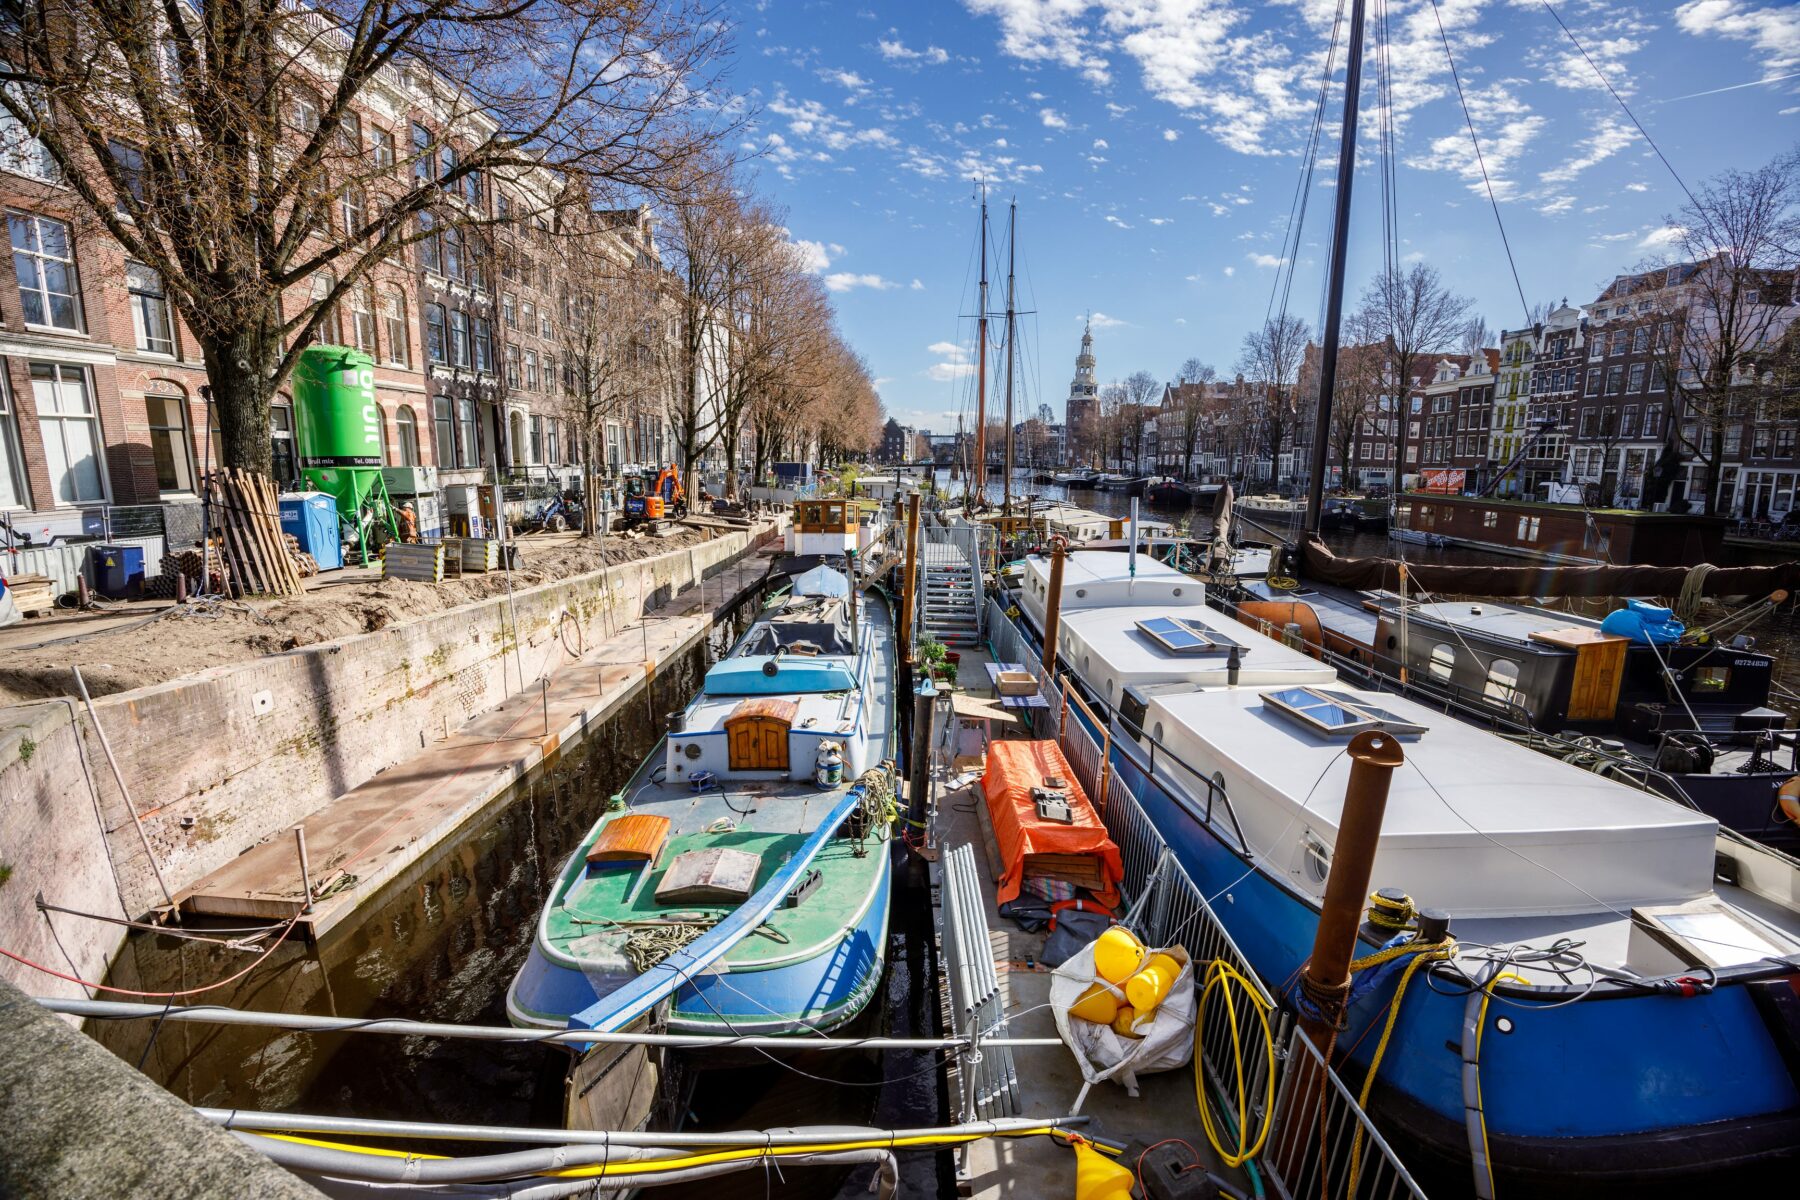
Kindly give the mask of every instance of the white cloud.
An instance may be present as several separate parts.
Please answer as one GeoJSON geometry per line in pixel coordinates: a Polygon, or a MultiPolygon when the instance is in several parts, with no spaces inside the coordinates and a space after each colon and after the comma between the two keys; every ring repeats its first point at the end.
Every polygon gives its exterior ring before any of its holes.
{"type": "Polygon", "coordinates": [[[852,91],[860,91],[867,87],[869,81],[853,71],[837,69],[828,69],[820,71],[820,77],[852,91]]]}
{"type": "Polygon", "coordinates": [[[802,270],[815,274],[821,273],[829,267],[831,260],[825,245],[819,242],[795,238],[792,243],[802,270]]]}
{"type": "Polygon", "coordinates": [[[1113,214],[1107,214],[1105,218],[1106,222],[1114,225],[1122,229],[1129,229],[1133,227],[1130,224],[1113,214]]]}
{"type": "Polygon", "coordinates": [[[1228,277],[1231,277],[1235,275],[1235,266],[1227,266],[1223,268],[1223,274],[1228,277]]]}
{"type": "Polygon", "coordinates": [[[1089,82],[1103,84],[1111,82],[1107,60],[1092,50],[1102,44],[1084,22],[1087,6],[1085,2],[1038,3],[1033,0],[965,0],[966,7],[975,15],[997,17],[1002,34],[1001,47],[1006,54],[1030,62],[1049,62],[1080,71],[1089,82]]]}
{"type": "Polygon", "coordinates": [[[1177,317],[1174,323],[1179,326],[1185,326],[1187,322],[1186,318],[1177,317]]]}
{"type": "Polygon", "coordinates": [[[1539,213],[1546,216],[1557,215],[1570,211],[1576,202],[1576,197],[1564,194],[1551,198],[1539,207],[1539,213]]]}
{"type": "Polygon", "coordinates": [[[925,286],[920,279],[915,278],[911,281],[910,288],[912,290],[924,290],[925,286]]]}
{"type": "Polygon", "coordinates": [[[959,359],[966,359],[968,355],[967,349],[953,342],[941,341],[927,347],[928,351],[934,355],[959,359]]]}
{"type": "Polygon", "coordinates": [[[1093,327],[1103,329],[1126,326],[1128,322],[1108,315],[1103,312],[1095,311],[1089,316],[1076,318],[1080,320],[1084,320],[1093,327]]]}
{"type": "Polygon", "coordinates": [[[1288,261],[1285,257],[1280,257],[1258,252],[1252,252],[1245,257],[1256,267],[1271,269],[1280,267],[1288,261]]]}
{"type": "Polygon", "coordinates": [[[1638,244],[1639,250],[1662,250],[1678,244],[1686,235],[1686,230],[1679,226],[1664,226],[1645,235],[1638,244]]]}
{"type": "Polygon", "coordinates": [[[1626,185],[1626,190],[1634,192],[1645,192],[1649,190],[1649,185],[1641,182],[1633,182],[1626,185]]]}
{"type": "Polygon", "coordinates": [[[1103,138],[1096,138],[1092,144],[1092,148],[1097,151],[1101,151],[1109,149],[1109,144],[1107,140],[1103,138]]]}
{"type": "Polygon", "coordinates": [[[897,39],[882,39],[877,42],[878,50],[883,58],[891,62],[916,63],[935,65],[942,65],[949,60],[949,53],[940,47],[928,45],[924,50],[913,50],[897,39]]]}
{"type": "Polygon", "coordinates": [[[1174,223],[1172,218],[1156,217],[1149,219],[1149,223],[1154,226],[1161,226],[1174,223]]]}
{"type": "Polygon", "coordinates": [[[1047,107],[1040,110],[1039,115],[1043,126],[1054,129],[1063,129],[1069,127],[1066,119],[1052,108],[1047,107]]]}
{"type": "Polygon", "coordinates": [[[940,341],[927,347],[928,352],[940,359],[923,373],[934,382],[950,382],[974,373],[975,365],[967,348],[954,342],[940,341]]]}
{"type": "Polygon", "coordinates": [[[1622,120],[1608,116],[1585,141],[1583,148],[1577,155],[1555,168],[1541,173],[1539,178],[1546,183],[1568,183],[1583,171],[1601,162],[1631,145],[1636,136],[1635,131],[1622,120]]]}
{"type": "Polygon", "coordinates": [[[847,272],[839,272],[825,276],[825,284],[828,289],[835,292],[848,291],[859,287],[874,290],[888,290],[901,286],[877,274],[862,274],[847,272]]]}
{"type": "Polygon", "coordinates": [[[1164,141],[1171,142],[1178,140],[1180,136],[1179,131],[1171,128],[1165,128],[1162,132],[1162,137],[1164,141]]]}
{"type": "Polygon", "coordinates": [[[1764,80],[1800,68],[1800,8],[1790,3],[1779,3],[1763,8],[1735,0],[1690,0],[1675,11],[1676,24],[1688,34],[1710,34],[1732,40],[1749,42],[1759,58],[1764,80]]]}

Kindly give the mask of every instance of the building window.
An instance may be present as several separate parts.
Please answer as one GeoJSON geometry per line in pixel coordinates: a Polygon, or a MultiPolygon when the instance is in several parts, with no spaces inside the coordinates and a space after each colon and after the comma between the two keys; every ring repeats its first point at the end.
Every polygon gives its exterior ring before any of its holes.
{"type": "Polygon", "coordinates": [[[187,432],[185,396],[147,395],[146,403],[153,461],[159,492],[192,492],[194,488],[190,441],[187,432]]]}
{"type": "Polygon", "coordinates": [[[318,130],[321,114],[319,98],[307,89],[294,89],[290,104],[290,124],[296,131],[309,135],[318,130]]]}
{"type": "Polygon", "coordinates": [[[353,338],[356,348],[370,354],[372,358],[377,354],[376,329],[372,289],[365,283],[354,288],[351,301],[353,338]]]}
{"type": "Polygon", "coordinates": [[[126,277],[135,332],[137,348],[142,351],[173,356],[175,352],[170,307],[158,273],[143,264],[126,261],[126,277]]]}
{"type": "Polygon", "coordinates": [[[440,396],[433,399],[434,457],[439,468],[450,468],[456,464],[453,409],[451,400],[447,397],[440,396]]]}
{"type": "Polygon", "coordinates": [[[28,503],[22,457],[11,398],[11,390],[5,372],[0,371],[0,509],[23,507],[28,503]]]}
{"type": "Polygon", "coordinates": [[[490,320],[485,317],[475,317],[473,321],[474,335],[474,365],[478,371],[485,374],[492,373],[494,368],[492,351],[493,341],[490,320]]]}
{"type": "Polygon", "coordinates": [[[463,184],[463,194],[467,203],[479,210],[482,206],[483,198],[483,180],[479,171],[473,171],[464,177],[463,184]]]}
{"type": "Polygon", "coordinates": [[[535,413],[530,416],[529,432],[530,442],[530,462],[540,464],[547,461],[543,456],[544,445],[543,440],[543,422],[541,417],[535,413]]]}
{"type": "Polygon", "coordinates": [[[458,450],[457,464],[465,468],[479,465],[479,425],[476,401],[471,398],[459,398],[457,402],[458,450]]]}
{"type": "Polygon", "coordinates": [[[1623,407],[1619,430],[1620,436],[1628,439],[1637,436],[1637,427],[1638,409],[1636,405],[1628,405],[1623,407]]]}
{"type": "Polygon", "coordinates": [[[1659,436],[1661,432],[1661,417],[1662,409],[1660,404],[1649,404],[1644,407],[1643,436],[1647,438],[1653,438],[1659,436]]]}
{"type": "Polygon", "coordinates": [[[98,503],[106,499],[97,418],[85,369],[78,366],[48,363],[31,363],[30,372],[52,495],[59,504],[98,503]]]}
{"type": "Polygon", "coordinates": [[[403,290],[396,286],[385,290],[383,314],[386,338],[386,361],[393,365],[408,366],[410,362],[410,351],[405,296],[403,290]]]}
{"type": "Polygon", "coordinates": [[[452,365],[459,367],[467,367],[471,365],[471,354],[468,315],[462,309],[450,310],[450,356],[452,365]]]}
{"type": "Polygon", "coordinates": [[[1734,458],[1739,455],[1742,447],[1742,427],[1733,425],[1725,430],[1723,448],[1724,455],[1728,458],[1734,458]]]}
{"type": "Polygon", "coordinates": [[[1626,390],[1630,393],[1637,393],[1644,390],[1645,370],[1645,364],[1639,363],[1631,365],[1626,390]]]}
{"type": "Polygon", "coordinates": [[[146,198],[144,157],[141,150],[128,144],[115,140],[108,140],[108,150],[118,174],[121,191],[115,211],[122,216],[129,216],[132,207],[124,201],[127,194],[141,210],[146,198]]]}
{"type": "Polygon", "coordinates": [[[463,235],[461,229],[453,224],[444,228],[441,236],[442,246],[442,273],[448,278],[461,281],[464,277],[463,256],[463,235]]]}
{"type": "Polygon", "coordinates": [[[448,348],[446,318],[444,306],[434,303],[426,304],[427,340],[428,358],[434,363],[448,363],[448,348]]]}
{"type": "Polygon", "coordinates": [[[536,328],[536,312],[535,305],[529,299],[521,304],[521,318],[524,330],[528,332],[536,328]]]}
{"type": "Polygon", "coordinates": [[[510,344],[505,347],[505,364],[504,373],[506,385],[510,388],[517,389],[520,385],[521,377],[519,347],[510,344]]]}
{"type": "Polygon", "coordinates": [[[298,479],[299,475],[295,454],[293,431],[293,417],[291,405],[285,403],[271,404],[271,431],[272,471],[277,483],[286,484],[298,479]]]}
{"type": "Polygon", "coordinates": [[[533,350],[527,348],[524,352],[524,388],[529,391],[536,391],[539,387],[539,363],[537,353],[533,350]]]}
{"type": "Polygon", "coordinates": [[[69,225],[62,222],[32,214],[16,213],[7,214],[16,276],[20,291],[24,318],[27,324],[80,332],[82,328],[77,274],[69,225]]]}
{"type": "Polygon", "coordinates": [[[553,418],[546,418],[544,430],[544,462],[551,464],[560,463],[558,440],[558,422],[553,418]]]}
{"type": "Polygon", "coordinates": [[[374,166],[378,168],[392,168],[396,162],[396,147],[393,133],[376,125],[371,129],[374,166]]]}
{"type": "Polygon", "coordinates": [[[1601,370],[1597,368],[1592,368],[1587,371],[1586,390],[1585,394],[1591,396],[1599,394],[1599,389],[1601,370]]]}
{"type": "Polygon", "coordinates": [[[1613,365],[1607,369],[1605,389],[1605,394],[1610,395],[1619,393],[1622,389],[1624,369],[1622,365],[1613,365]]]}
{"type": "MultiPolygon", "coordinates": [[[[0,170],[47,182],[58,182],[59,176],[53,158],[40,140],[30,134],[9,109],[0,106],[0,170]]],[[[16,83],[0,84],[16,102],[33,101],[33,109],[42,113],[41,93],[16,83]]]]}
{"type": "Polygon", "coordinates": [[[502,221],[509,221],[511,214],[511,205],[510,198],[504,191],[496,191],[496,215],[502,221]]]}
{"type": "Polygon", "coordinates": [[[516,298],[511,294],[504,294],[502,298],[502,308],[503,322],[507,329],[518,329],[516,298]]]}
{"type": "Polygon", "coordinates": [[[341,344],[342,334],[336,303],[328,303],[336,285],[335,276],[329,271],[321,271],[313,277],[311,289],[311,302],[320,309],[322,314],[315,328],[314,340],[322,343],[341,344]]]}
{"type": "Polygon", "coordinates": [[[546,340],[552,339],[553,335],[552,325],[548,307],[540,311],[540,336],[546,340]]]}
{"type": "Polygon", "coordinates": [[[1649,392],[1661,392],[1666,390],[1666,378],[1664,368],[1661,362],[1654,362],[1650,365],[1649,392]]]}
{"type": "Polygon", "coordinates": [[[361,187],[354,184],[346,187],[341,197],[341,215],[344,232],[348,235],[353,234],[363,226],[367,210],[365,192],[361,187]]]}
{"type": "Polygon", "coordinates": [[[443,259],[443,249],[440,239],[435,232],[435,219],[430,212],[420,212],[418,220],[419,229],[422,236],[419,245],[420,264],[422,268],[440,274],[444,274],[443,259]]]}
{"type": "Polygon", "coordinates": [[[403,405],[398,408],[395,421],[397,433],[399,466],[419,466],[419,447],[416,417],[411,407],[403,405]]]}
{"type": "Polygon", "coordinates": [[[431,131],[415,121],[411,127],[414,184],[422,184],[430,180],[435,158],[431,151],[431,131]]]}
{"type": "Polygon", "coordinates": [[[1794,457],[1796,442],[1796,431],[1792,426],[1775,429],[1774,440],[1773,457],[1782,458],[1794,457]]]}

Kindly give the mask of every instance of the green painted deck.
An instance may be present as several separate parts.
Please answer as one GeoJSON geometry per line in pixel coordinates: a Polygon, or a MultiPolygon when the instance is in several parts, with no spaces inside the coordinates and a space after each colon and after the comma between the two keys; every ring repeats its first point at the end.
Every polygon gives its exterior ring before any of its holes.
{"type": "MultiPolygon", "coordinates": [[[[807,838],[804,833],[773,833],[742,829],[717,833],[672,834],[648,880],[628,904],[627,899],[643,869],[611,866],[599,871],[588,867],[548,916],[548,932],[552,945],[579,958],[580,952],[569,947],[574,940],[622,927],[628,921],[666,918],[669,914],[701,912],[723,916],[736,906],[720,903],[658,904],[654,892],[678,854],[715,847],[749,851],[761,855],[755,886],[760,887],[807,838]]],[[[778,909],[762,927],[780,935],[780,939],[760,933],[739,941],[723,958],[733,971],[752,971],[829,949],[863,912],[889,847],[871,836],[861,859],[856,856],[852,839],[838,838],[819,853],[813,865],[822,872],[821,882],[797,907],[778,909]]]]}

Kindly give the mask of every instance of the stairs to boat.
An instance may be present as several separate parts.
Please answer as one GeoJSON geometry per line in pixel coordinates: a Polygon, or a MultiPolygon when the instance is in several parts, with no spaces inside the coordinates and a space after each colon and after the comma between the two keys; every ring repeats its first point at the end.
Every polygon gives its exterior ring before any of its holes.
{"type": "Polygon", "coordinates": [[[962,545],[929,542],[922,548],[921,577],[921,614],[925,629],[936,639],[950,646],[973,646],[980,642],[981,583],[974,562],[962,545]]]}

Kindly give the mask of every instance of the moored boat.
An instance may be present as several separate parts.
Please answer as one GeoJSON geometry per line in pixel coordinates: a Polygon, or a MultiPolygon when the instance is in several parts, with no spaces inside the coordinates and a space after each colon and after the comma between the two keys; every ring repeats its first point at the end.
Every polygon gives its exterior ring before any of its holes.
{"type": "MultiPolygon", "coordinates": [[[[1454,1190],[1468,1186],[1470,1161],[1491,1164],[1500,1195],[1634,1195],[1758,1178],[1791,1169],[1800,1128],[1800,1025],[1792,1018],[1792,978],[1800,973],[1800,863],[1725,832],[1706,815],[1519,746],[1406,699],[1332,682],[1329,666],[1245,627],[1221,633],[1191,607],[1198,581],[1141,580],[1083,554],[1089,575],[1063,586],[1101,604],[1060,616],[1059,659],[1101,708],[1112,735],[1114,765],[1264,981],[1293,1008],[1309,1003],[1290,988],[1312,947],[1345,791],[1347,738],[1369,728],[1395,735],[1406,760],[1394,775],[1375,863],[1374,886],[1393,889],[1407,915],[1429,907],[1448,917],[1450,945],[1395,942],[1396,964],[1359,975],[1336,1046],[1351,1078],[1369,1071],[1376,1048],[1391,1043],[1373,1082],[1373,1114],[1405,1157],[1454,1190]],[[1250,667],[1296,655],[1322,672],[1313,682],[1266,677],[1250,667]],[[1421,977],[1399,992],[1409,954],[1430,951],[1421,977]]],[[[1049,564],[1027,559],[1021,609],[1042,621],[1049,564]]],[[[1357,955],[1374,955],[1395,930],[1365,926],[1357,955]]]]}
{"type": "Polygon", "coordinates": [[[507,993],[508,1016],[522,1027],[616,1029],[668,998],[671,1030],[715,1035],[826,1032],[855,1019],[874,996],[884,962],[891,870],[887,840],[893,792],[893,639],[888,610],[876,593],[859,598],[840,575],[831,595],[791,595],[761,614],[730,653],[707,672],[701,692],[671,718],[668,734],[564,866],[539,918],[532,953],[507,993]]]}

